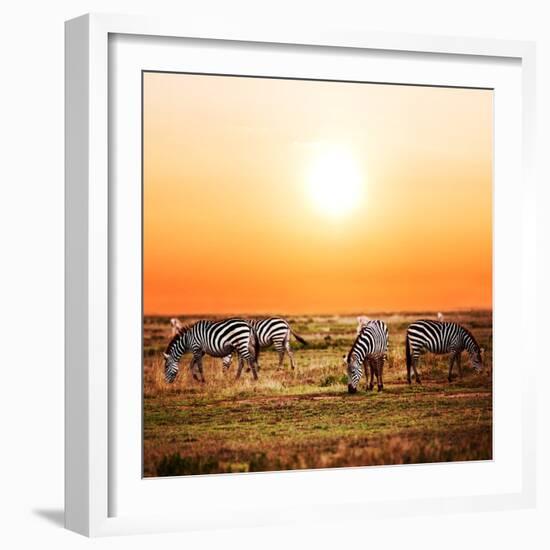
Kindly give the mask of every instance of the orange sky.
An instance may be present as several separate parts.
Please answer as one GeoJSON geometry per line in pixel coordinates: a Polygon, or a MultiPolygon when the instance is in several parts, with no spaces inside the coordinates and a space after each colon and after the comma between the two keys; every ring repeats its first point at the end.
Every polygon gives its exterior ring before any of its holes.
{"type": "MultiPolygon", "coordinates": [[[[328,313],[492,307],[492,91],[345,83],[148,73],[144,74],[144,310],[146,314],[225,313],[328,313]],[[352,210],[335,215],[316,206],[312,168],[331,150],[344,151],[355,167],[359,186],[352,210]]],[[[329,179],[328,192],[337,204],[339,190],[347,188],[346,175],[329,179]]]]}

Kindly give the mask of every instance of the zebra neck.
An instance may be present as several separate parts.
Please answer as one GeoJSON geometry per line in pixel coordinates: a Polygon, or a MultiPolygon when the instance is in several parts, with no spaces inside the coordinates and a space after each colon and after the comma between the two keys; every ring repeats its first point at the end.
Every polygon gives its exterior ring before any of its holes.
{"type": "Polygon", "coordinates": [[[352,357],[355,356],[355,357],[359,363],[363,363],[365,359],[366,355],[366,353],[360,346],[356,346],[352,351],[352,357]]]}
{"type": "Polygon", "coordinates": [[[174,359],[179,360],[184,354],[187,348],[186,342],[188,334],[187,333],[179,335],[181,336],[175,340],[169,352],[174,359]]]}
{"type": "Polygon", "coordinates": [[[465,343],[465,347],[467,351],[471,354],[473,354],[479,352],[479,347],[473,336],[467,333],[466,332],[465,343]]]}

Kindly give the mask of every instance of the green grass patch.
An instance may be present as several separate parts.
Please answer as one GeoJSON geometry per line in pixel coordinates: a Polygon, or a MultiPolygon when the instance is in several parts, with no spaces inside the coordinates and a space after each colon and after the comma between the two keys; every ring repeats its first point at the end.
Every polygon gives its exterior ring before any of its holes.
{"type": "Polygon", "coordinates": [[[394,314],[383,317],[390,329],[390,346],[384,370],[384,392],[366,391],[366,378],[361,378],[358,394],[348,396],[346,371],[342,360],[355,336],[355,317],[320,316],[289,318],[294,329],[311,343],[306,347],[293,343],[297,369],[291,371],[287,357],[283,369],[278,369],[278,355],[270,350],[262,352],[260,379],[255,383],[247,372],[237,382],[235,364],[229,372],[222,372],[220,359],[204,358],[206,385],[193,381],[184,361],[175,384],[166,386],[163,378],[161,351],[169,337],[168,320],[150,317],[145,324],[144,377],[144,476],[194,475],[293,469],[492,459],[492,359],[491,316],[489,312],[455,312],[456,320],[470,327],[486,351],[486,371],[479,375],[471,370],[466,353],[463,358],[464,378],[447,382],[448,357],[423,355],[419,364],[423,385],[407,385],[404,358],[404,329],[415,318],[414,314],[394,314]]]}

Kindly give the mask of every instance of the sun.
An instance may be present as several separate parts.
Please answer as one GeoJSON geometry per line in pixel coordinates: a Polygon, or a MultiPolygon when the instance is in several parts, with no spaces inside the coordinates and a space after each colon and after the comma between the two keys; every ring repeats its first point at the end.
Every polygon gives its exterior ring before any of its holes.
{"type": "Polygon", "coordinates": [[[350,213],[360,205],[364,191],[363,177],[359,166],[351,151],[343,147],[330,146],[317,150],[312,157],[307,177],[309,195],[316,210],[320,213],[336,219],[350,213]]]}

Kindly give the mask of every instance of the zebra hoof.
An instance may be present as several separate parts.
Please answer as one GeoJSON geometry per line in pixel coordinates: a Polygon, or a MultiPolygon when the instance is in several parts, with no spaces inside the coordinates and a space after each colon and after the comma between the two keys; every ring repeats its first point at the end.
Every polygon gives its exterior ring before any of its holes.
{"type": "Polygon", "coordinates": [[[348,393],[353,394],[357,393],[357,389],[355,388],[350,384],[348,384],[348,393]]]}

